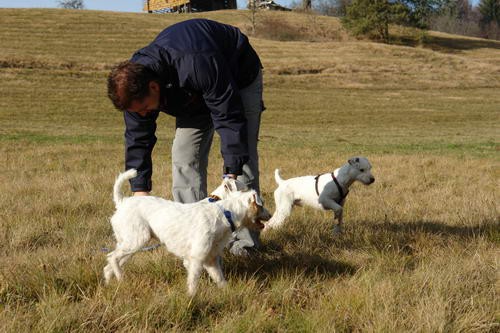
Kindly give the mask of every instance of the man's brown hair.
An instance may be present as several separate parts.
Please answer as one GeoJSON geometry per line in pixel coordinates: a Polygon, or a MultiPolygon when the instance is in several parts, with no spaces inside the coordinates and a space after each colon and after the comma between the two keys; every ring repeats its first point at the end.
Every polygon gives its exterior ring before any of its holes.
{"type": "Polygon", "coordinates": [[[108,77],[108,96],[115,107],[119,110],[127,110],[133,101],[137,100],[141,100],[149,95],[149,82],[157,80],[155,73],[146,66],[128,61],[124,61],[113,68],[108,77]]]}

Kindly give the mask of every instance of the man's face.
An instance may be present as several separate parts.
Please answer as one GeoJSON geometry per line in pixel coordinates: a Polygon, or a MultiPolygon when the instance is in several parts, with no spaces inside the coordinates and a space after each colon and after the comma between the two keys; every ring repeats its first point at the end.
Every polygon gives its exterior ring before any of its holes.
{"type": "Polygon", "coordinates": [[[160,99],[160,88],[159,84],[155,81],[151,81],[149,84],[149,93],[146,97],[141,100],[136,100],[132,101],[131,105],[128,109],[129,112],[133,112],[137,113],[142,116],[145,116],[155,110],[159,109],[160,99]]]}

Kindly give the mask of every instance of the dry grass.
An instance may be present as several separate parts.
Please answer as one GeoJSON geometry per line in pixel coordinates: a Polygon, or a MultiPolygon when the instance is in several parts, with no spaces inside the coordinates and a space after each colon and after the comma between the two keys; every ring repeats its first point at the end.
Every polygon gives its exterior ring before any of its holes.
{"type": "MultiPolygon", "coordinates": [[[[106,257],[100,248],[112,246],[113,240],[108,219],[112,213],[111,188],[114,177],[123,165],[122,119],[105,98],[105,77],[109,67],[149,41],[163,26],[188,17],[53,10],[1,10],[0,15],[0,123],[0,155],[2,159],[0,202],[0,331],[13,332],[111,331],[330,332],[334,331],[421,332],[498,332],[499,183],[500,54],[497,43],[431,33],[419,48],[354,41],[346,36],[326,42],[283,42],[252,38],[265,64],[265,97],[268,110],[264,113],[260,146],[264,197],[272,209],[273,169],[280,167],[284,177],[330,171],[355,153],[369,156],[378,180],[370,187],[354,185],[346,206],[346,233],[340,237],[333,237],[331,216],[308,209],[297,209],[284,229],[263,236],[264,249],[249,260],[225,256],[225,272],[230,282],[228,289],[220,291],[203,276],[200,294],[192,300],[185,296],[185,273],[179,261],[160,250],[138,254],[126,268],[126,282],[103,286],[101,271],[106,257]]],[[[159,141],[155,151],[155,193],[169,198],[170,174],[169,154],[174,120],[165,116],[159,118],[159,141]]],[[[339,31],[336,20],[281,13],[275,18],[299,25],[320,18],[331,31],[339,31]]],[[[216,142],[209,167],[210,188],[218,183],[221,160],[216,142]]],[[[231,12],[210,13],[208,17],[243,26],[248,21],[241,13],[231,12]]]]}

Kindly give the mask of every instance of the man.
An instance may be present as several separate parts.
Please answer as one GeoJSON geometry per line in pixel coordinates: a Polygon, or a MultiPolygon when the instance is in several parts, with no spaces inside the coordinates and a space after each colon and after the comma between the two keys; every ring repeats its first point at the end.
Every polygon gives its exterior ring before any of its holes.
{"type": "MultiPolygon", "coordinates": [[[[108,95],[117,109],[124,111],[126,152],[126,169],[134,168],[138,170],[138,176],[130,181],[134,195],[148,195],[151,190],[152,163],[151,154],[156,141],[156,120],[160,111],[176,117],[176,132],[172,148],[173,200],[185,203],[199,201],[207,196],[207,173],[208,157],[215,129],[221,137],[221,151],[224,161],[223,176],[239,179],[259,192],[259,178],[257,144],[261,113],[264,109],[262,99],[262,67],[259,57],[249,43],[248,38],[235,27],[204,19],[193,19],[172,25],[160,33],[151,44],[137,51],[130,60],[120,64],[111,71],[108,80],[108,95]]],[[[232,253],[245,254],[248,247],[258,246],[258,233],[243,229],[237,236],[231,248],[232,253]]]]}

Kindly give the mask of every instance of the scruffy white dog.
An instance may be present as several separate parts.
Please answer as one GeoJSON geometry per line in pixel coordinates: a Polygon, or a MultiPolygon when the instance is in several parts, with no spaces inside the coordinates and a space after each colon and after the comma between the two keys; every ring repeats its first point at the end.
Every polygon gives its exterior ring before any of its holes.
{"type": "Polygon", "coordinates": [[[200,200],[206,202],[215,202],[227,198],[231,192],[241,191],[244,192],[250,189],[246,184],[238,180],[230,178],[226,178],[215,190],[213,190],[207,198],[200,200]]]}
{"type": "Polygon", "coordinates": [[[321,174],[316,176],[304,176],[283,180],[280,176],[278,168],[275,171],[275,177],[278,187],[274,193],[276,208],[275,212],[272,217],[266,225],[266,230],[280,227],[291,212],[294,205],[300,206],[305,205],[319,209],[332,210],[334,213],[334,218],[338,219],[338,223],[335,227],[334,231],[339,234],[342,230],[343,216],[343,207],[349,188],[353,182],[358,181],[366,185],[372,184],[375,180],[374,176],[371,173],[371,165],[366,157],[352,157],[346,164],[330,173],[321,174]]]}
{"type": "MultiPolygon", "coordinates": [[[[264,227],[260,220],[268,220],[271,216],[262,205],[259,196],[255,190],[241,191],[224,191],[226,199],[211,203],[201,201],[190,204],[179,203],[152,196],[129,197],[123,198],[120,190],[123,183],[137,175],[136,170],[132,169],[119,175],[114,186],[114,201],[117,209],[111,220],[112,227],[117,241],[116,249],[107,255],[108,264],[104,268],[104,276],[107,284],[114,275],[119,281],[122,277],[121,267],[132,255],[138,251],[154,236],[164,243],[168,251],[183,259],[183,263],[188,272],[187,283],[189,296],[195,295],[200,274],[204,268],[219,287],[225,286],[226,282],[220,264],[219,257],[234,231],[242,226],[260,229],[264,227]]],[[[223,180],[223,187],[227,188],[231,186],[231,180],[223,180]]]]}

